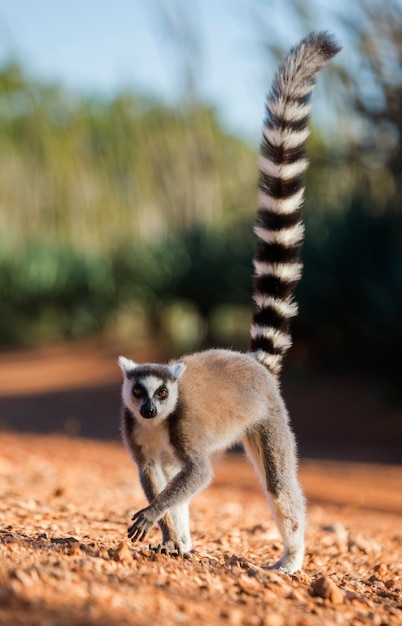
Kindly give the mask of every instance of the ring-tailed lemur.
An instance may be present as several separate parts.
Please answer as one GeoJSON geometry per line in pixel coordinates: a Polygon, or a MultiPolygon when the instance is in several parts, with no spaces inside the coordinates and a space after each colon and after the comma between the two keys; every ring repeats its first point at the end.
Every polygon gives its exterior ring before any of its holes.
{"type": "Polygon", "coordinates": [[[166,553],[181,555],[192,548],[189,524],[189,502],[194,495],[207,486],[212,477],[211,454],[241,440],[261,480],[284,544],[284,553],[274,566],[290,573],[301,568],[304,554],[305,502],[297,477],[297,461],[294,437],[288,422],[288,415],[279,390],[278,379],[284,353],[290,348],[289,320],[298,311],[291,294],[301,275],[300,249],[304,231],[300,209],[304,190],[302,176],[308,164],[304,155],[311,96],[318,72],[340,49],[331,35],[324,32],[310,35],[291,51],[276,75],[267,104],[267,117],[264,124],[260,160],[259,208],[255,230],[259,241],[255,255],[254,297],[256,308],[251,329],[251,351],[246,354],[220,349],[191,354],[168,364],[138,364],[123,357],[118,360],[124,375],[123,389],[122,433],[126,445],[138,466],[140,481],[150,505],[135,514],[127,535],[134,541],[143,540],[153,524],[158,521],[162,532],[162,543],[152,549],[166,553]]]}

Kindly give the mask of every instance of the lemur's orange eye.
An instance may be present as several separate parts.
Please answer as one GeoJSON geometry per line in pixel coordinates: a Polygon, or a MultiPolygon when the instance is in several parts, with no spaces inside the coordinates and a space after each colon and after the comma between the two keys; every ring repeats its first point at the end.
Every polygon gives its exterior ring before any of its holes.
{"type": "Polygon", "coordinates": [[[160,387],[162,388],[158,389],[157,394],[160,399],[166,399],[168,396],[168,391],[166,387],[160,387]]]}

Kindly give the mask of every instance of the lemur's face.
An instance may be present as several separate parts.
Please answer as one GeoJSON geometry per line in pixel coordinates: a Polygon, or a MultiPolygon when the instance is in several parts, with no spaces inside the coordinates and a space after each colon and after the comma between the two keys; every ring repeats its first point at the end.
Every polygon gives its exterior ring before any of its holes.
{"type": "Polygon", "coordinates": [[[127,403],[129,407],[134,404],[137,410],[144,419],[154,419],[157,415],[170,414],[175,407],[177,399],[177,381],[172,382],[155,376],[136,376],[129,382],[128,389],[130,396],[127,403]]]}
{"type": "Polygon", "coordinates": [[[175,364],[170,366],[155,364],[139,365],[120,356],[119,363],[124,375],[124,380],[122,392],[123,401],[126,407],[130,409],[137,418],[147,420],[157,418],[162,420],[168,417],[175,409],[178,398],[178,379],[182,374],[185,368],[185,364],[175,364]]]}

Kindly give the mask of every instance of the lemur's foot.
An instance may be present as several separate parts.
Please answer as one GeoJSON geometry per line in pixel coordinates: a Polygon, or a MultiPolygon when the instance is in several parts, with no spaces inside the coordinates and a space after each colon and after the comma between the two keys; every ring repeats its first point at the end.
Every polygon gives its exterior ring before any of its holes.
{"type": "Polygon", "coordinates": [[[299,555],[290,556],[284,556],[272,565],[267,567],[267,569],[276,569],[283,572],[288,574],[292,574],[297,571],[302,569],[303,555],[299,555]]]}
{"type": "Polygon", "coordinates": [[[190,558],[190,553],[182,550],[180,543],[170,540],[159,544],[151,544],[147,547],[151,550],[159,554],[164,554],[177,557],[190,558]]]}

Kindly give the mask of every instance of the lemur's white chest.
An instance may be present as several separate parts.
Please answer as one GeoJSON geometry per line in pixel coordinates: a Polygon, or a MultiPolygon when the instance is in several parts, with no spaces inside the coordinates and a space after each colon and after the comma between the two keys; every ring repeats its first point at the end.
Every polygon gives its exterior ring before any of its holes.
{"type": "Polygon", "coordinates": [[[159,457],[162,455],[167,456],[173,460],[177,460],[175,452],[170,442],[168,428],[165,420],[159,421],[153,419],[145,420],[146,419],[136,422],[135,431],[135,438],[136,442],[142,449],[145,456],[149,459],[154,459],[159,457]]]}

